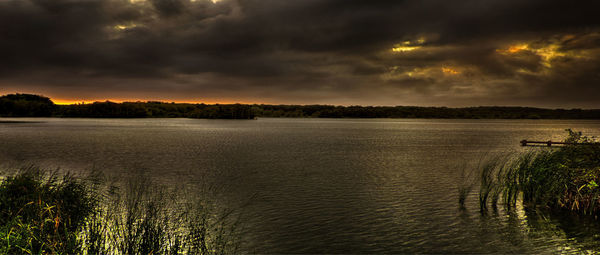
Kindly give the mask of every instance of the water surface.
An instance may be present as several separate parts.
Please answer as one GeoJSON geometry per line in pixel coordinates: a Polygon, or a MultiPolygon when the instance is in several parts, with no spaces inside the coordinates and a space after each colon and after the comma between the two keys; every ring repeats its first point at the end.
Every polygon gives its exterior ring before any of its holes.
{"type": "Polygon", "coordinates": [[[595,220],[566,215],[554,215],[522,208],[511,214],[502,210],[485,216],[479,214],[475,194],[469,197],[465,212],[458,209],[457,190],[463,165],[475,165],[488,155],[524,150],[518,143],[521,139],[540,140],[561,140],[566,136],[565,128],[571,128],[592,136],[600,136],[600,121],[558,120],[440,120],[418,119],[277,119],[233,120],[159,119],[109,119],[3,118],[0,122],[0,160],[6,166],[32,163],[47,167],[73,170],[94,168],[113,174],[125,174],[142,171],[168,186],[191,185],[205,178],[228,189],[223,203],[235,203],[254,195],[250,205],[245,210],[244,252],[263,253],[516,253],[578,252],[599,249],[600,227],[595,220]]]}

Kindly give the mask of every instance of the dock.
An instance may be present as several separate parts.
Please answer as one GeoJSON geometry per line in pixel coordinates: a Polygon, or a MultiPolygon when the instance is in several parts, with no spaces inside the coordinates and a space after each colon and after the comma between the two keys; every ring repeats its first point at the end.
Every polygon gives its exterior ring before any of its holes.
{"type": "Polygon", "coordinates": [[[523,140],[521,141],[520,142],[521,146],[545,146],[550,147],[554,145],[564,146],[567,145],[600,145],[600,143],[595,143],[597,142],[591,143],[575,143],[563,142],[543,141],[535,141],[523,140]]]}

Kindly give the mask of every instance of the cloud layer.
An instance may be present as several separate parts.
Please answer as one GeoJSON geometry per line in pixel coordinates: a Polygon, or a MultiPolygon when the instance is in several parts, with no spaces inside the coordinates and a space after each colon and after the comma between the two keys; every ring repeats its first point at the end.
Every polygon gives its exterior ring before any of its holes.
{"type": "Polygon", "coordinates": [[[314,103],[380,105],[527,105],[531,106],[600,108],[600,21],[596,13],[600,8],[599,1],[522,1],[518,0],[462,1],[400,0],[389,1],[323,0],[0,0],[0,88],[0,92],[20,91],[41,93],[60,98],[102,98],[163,99],[196,101],[209,100],[309,104],[314,103]]]}

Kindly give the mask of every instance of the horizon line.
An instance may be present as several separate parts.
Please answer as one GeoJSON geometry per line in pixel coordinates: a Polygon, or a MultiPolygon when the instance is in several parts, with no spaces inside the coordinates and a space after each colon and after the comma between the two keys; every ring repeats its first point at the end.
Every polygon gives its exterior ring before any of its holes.
{"type": "Polygon", "coordinates": [[[460,106],[440,106],[430,105],[426,106],[412,105],[372,105],[350,104],[344,104],[310,103],[285,103],[263,102],[259,102],[219,100],[196,101],[178,100],[148,99],[135,98],[127,99],[106,99],[78,100],[55,98],[36,93],[26,93],[16,92],[14,93],[7,93],[0,96],[3,96],[11,94],[27,94],[36,95],[49,98],[55,105],[71,105],[101,103],[105,102],[122,103],[140,103],[157,102],[164,103],[187,104],[206,104],[210,105],[221,104],[227,105],[232,104],[255,105],[275,105],[302,106],[319,105],[323,106],[360,107],[411,107],[434,108],[475,108],[480,107],[527,108],[531,108],[557,110],[600,110],[600,108],[568,107],[545,107],[535,106],[513,105],[482,105],[460,106]]]}
{"type": "Polygon", "coordinates": [[[317,103],[313,104],[296,104],[274,103],[239,102],[239,101],[224,102],[222,101],[218,102],[214,101],[199,101],[195,102],[191,101],[182,101],[144,100],[140,99],[124,100],[113,100],[109,99],[99,100],[71,100],[67,101],[59,100],[56,101],[50,98],[55,105],[73,105],[88,104],[109,102],[116,103],[146,103],[155,102],[169,104],[173,103],[176,104],[199,104],[214,105],[218,104],[227,105],[235,104],[248,105],[270,105],[279,106],[277,105],[286,106],[309,106],[313,105],[341,107],[408,107],[431,108],[449,108],[451,109],[489,107],[510,108],[532,108],[537,109],[560,110],[600,110],[600,108],[554,108],[531,106],[507,105],[490,105],[456,106],[428,106],[406,105],[365,105],[355,104],[351,105],[335,104],[321,104],[317,103]]]}

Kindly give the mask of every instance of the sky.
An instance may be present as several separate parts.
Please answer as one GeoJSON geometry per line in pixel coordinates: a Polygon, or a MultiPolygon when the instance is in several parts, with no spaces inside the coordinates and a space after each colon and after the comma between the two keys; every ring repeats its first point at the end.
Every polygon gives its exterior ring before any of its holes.
{"type": "Polygon", "coordinates": [[[20,92],[45,95],[60,103],[85,102],[100,100],[126,101],[153,100],[181,102],[362,105],[473,106],[528,106],[552,108],[600,108],[600,0],[459,0],[455,1],[413,0],[72,0],[0,0],[0,94],[20,92]]]}

